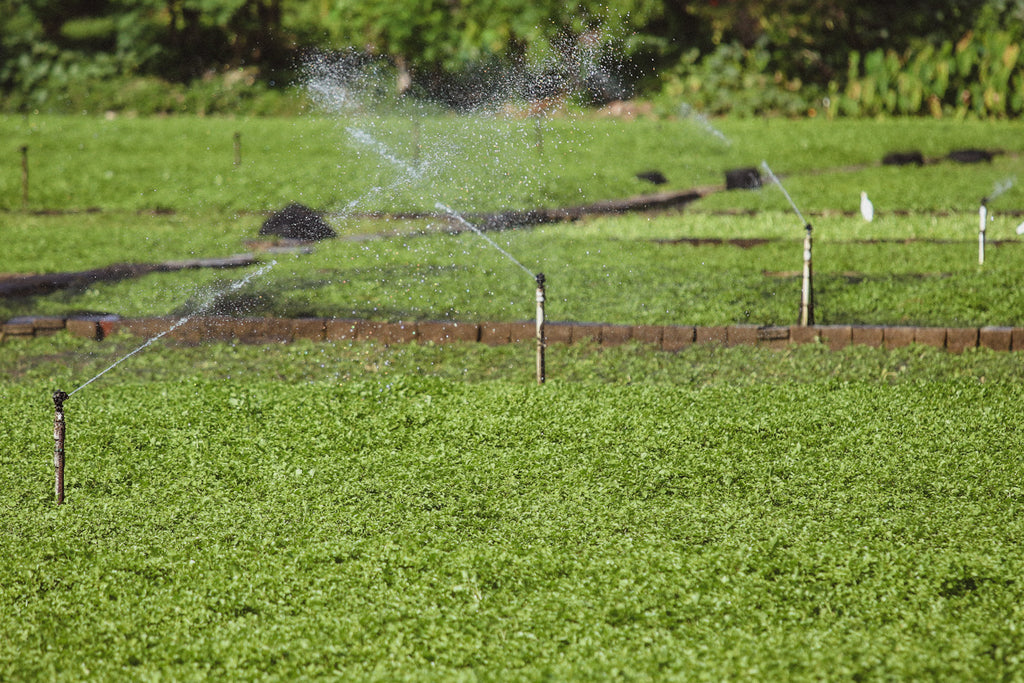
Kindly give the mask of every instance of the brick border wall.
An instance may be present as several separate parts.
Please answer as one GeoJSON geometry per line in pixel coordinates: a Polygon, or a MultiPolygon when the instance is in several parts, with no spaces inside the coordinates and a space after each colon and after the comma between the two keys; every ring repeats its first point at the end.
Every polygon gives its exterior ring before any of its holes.
{"type": "MultiPolygon", "coordinates": [[[[792,344],[821,343],[834,351],[852,345],[892,348],[918,344],[959,352],[972,348],[986,348],[999,351],[1024,351],[1024,327],[978,327],[958,328],[891,326],[767,326],[745,325],[717,326],[636,326],[593,323],[548,322],[545,329],[548,344],[570,344],[588,340],[603,346],[614,346],[635,340],[668,351],[676,351],[693,344],[750,345],[782,349],[792,344]]],[[[324,318],[285,319],[196,316],[166,334],[169,339],[193,345],[206,341],[232,341],[251,344],[286,343],[299,339],[318,341],[374,341],[382,344],[471,342],[495,345],[533,341],[535,334],[534,321],[469,323],[444,321],[388,322],[324,318]]],[[[174,318],[147,318],[123,319],[116,316],[54,317],[19,317],[5,322],[0,330],[0,340],[43,336],[65,331],[75,336],[99,340],[115,333],[126,333],[147,339],[165,332],[179,320],[174,318]]]]}

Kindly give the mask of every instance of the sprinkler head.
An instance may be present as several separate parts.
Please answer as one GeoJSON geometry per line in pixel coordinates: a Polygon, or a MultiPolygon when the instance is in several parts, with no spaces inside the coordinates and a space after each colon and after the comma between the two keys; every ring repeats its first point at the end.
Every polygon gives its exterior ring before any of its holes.
{"type": "Polygon", "coordinates": [[[535,277],[538,287],[543,287],[545,282],[545,275],[542,273],[538,273],[535,277]]]}
{"type": "Polygon", "coordinates": [[[59,410],[63,408],[63,403],[69,398],[69,394],[63,391],[59,390],[54,392],[53,396],[53,400],[56,408],[59,410]]]}

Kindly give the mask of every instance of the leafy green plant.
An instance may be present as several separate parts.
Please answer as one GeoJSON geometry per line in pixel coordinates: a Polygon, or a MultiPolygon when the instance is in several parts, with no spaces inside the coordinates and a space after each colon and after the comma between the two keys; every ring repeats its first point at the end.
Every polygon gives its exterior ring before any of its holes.
{"type": "Polygon", "coordinates": [[[1013,413],[1023,393],[1013,354],[975,353],[956,356],[926,349],[767,352],[754,349],[693,348],[678,354],[575,348],[557,367],[570,375],[539,388],[516,376],[514,349],[312,345],[168,350],[159,344],[67,402],[68,504],[52,505],[50,391],[103,364],[91,343],[53,337],[0,347],[7,418],[0,427],[0,501],[6,511],[0,550],[0,670],[8,678],[171,675],[176,678],[320,675],[347,679],[465,677],[528,680],[544,677],[780,676],[795,681],[854,676],[1013,678],[1020,673],[1023,643],[1013,636],[1024,558],[1004,541],[1020,527],[1014,511],[1021,494],[1013,413]]]}
{"type": "Polygon", "coordinates": [[[877,49],[863,56],[856,52],[850,54],[845,90],[841,105],[843,112],[853,115],[905,115],[928,114],[936,118],[951,114],[961,118],[969,114],[983,118],[1012,116],[1021,113],[1024,102],[1019,80],[1020,47],[1009,31],[969,32],[956,43],[946,41],[939,46],[925,45],[899,54],[892,50],[877,49]]]}
{"type": "MultiPolygon", "coordinates": [[[[819,322],[966,326],[1019,324],[1013,209],[1023,191],[1016,185],[992,203],[989,263],[977,268],[977,199],[1021,172],[1015,153],[972,168],[946,162],[905,169],[876,163],[886,151],[916,145],[932,160],[960,146],[994,147],[1019,138],[1018,124],[944,121],[798,121],[728,119],[717,121],[730,145],[688,121],[557,119],[548,122],[548,144],[542,155],[531,145],[534,129],[517,121],[439,117],[421,120],[419,159],[430,161],[428,182],[398,184],[392,193],[379,193],[403,173],[346,133],[332,120],[118,119],[110,121],[42,117],[5,122],[30,145],[31,205],[66,207],[95,205],[121,209],[35,215],[12,211],[5,216],[9,241],[1,270],[24,273],[97,268],[114,262],[219,257],[250,250],[266,213],[234,209],[271,208],[299,198],[321,208],[344,208],[356,197],[362,210],[418,209],[430,214],[414,220],[356,218],[345,211],[326,216],[343,237],[318,244],[313,255],[275,256],[279,263],[235,301],[219,301],[215,310],[246,315],[352,317],[391,320],[523,320],[533,317],[533,280],[474,233],[450,236],[438,200],[472,217],[474,211],[536,205],[567,205],[650,190],[631,173],[655,166],[683,187],[721,181],[721,170],[768,158],[814,226],[819,322]],[[876,202],[877,220],[867,224],[855,214],[862,189],[876,202]],[[233,164],[232,136],[241,131],[242,165],[233,164]],[[618,150],[617,164],[607,164],[607,149],[618,150]]],[[[674,215],[603,218],[496,233],[492,237],[532,272],[546,272],[555,298],[548,313],[553,319],[633,324],[790,324],[796,319],[804,228],[777,187],[769,185],[757,191],[715,192],[674,215]]],[[[99,311],[135,316],[188,314],[245,272],[206,271],[156,274],[117,283],[99,282],[38,297],[4,300],[0,317],[99,311]]],[[[412,123],[389,118],[355,120],[398,159],[417,159],[412,123]]],[[[20,205],[17,164],[0,174],[0,196],[20,205]]]]}
{"type": "Polygon", "coordinates": [[[800,116],[815,108],[821,96],[816,90],[770,69],[771,56],[765,41],[761,41],[752,47],[746,48],[734,43],[721,45],[705,56],[691,50],[664,87],[661,99],[682,100],[712,115],[728,114],[741,117],[765,114],[800,116]]]}

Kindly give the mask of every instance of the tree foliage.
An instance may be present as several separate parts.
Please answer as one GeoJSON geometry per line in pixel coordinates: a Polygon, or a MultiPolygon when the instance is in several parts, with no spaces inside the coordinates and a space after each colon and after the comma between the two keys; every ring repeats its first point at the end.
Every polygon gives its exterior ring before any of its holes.
{"type": "MultiPolygon", "coordinates": [[[[703,60],[722,65],[736,50],[747,51],[739,62],[745,70],[756,66],[769,81],[827,91],[836,81],[843,90],[852,55],[865,55],[879,50],[900,55],[932,45],[954,44],[974,29],[976,35],[999,31],[1018,41],[1024,37],[1024,0],[792,0],[393,0],[389,3],[351,0],[0,0],[0,90],[25,107],[53,100],[77,82],[140,77],[183,83],[241,67],[266,81],[289,82],[285,74],[299,63],[304,52],[349,50],[391,65],[407,88],[412,82],[428,87],[462,81],[471,90],[482,72],[503,75],[526,64],[576,64],[585,59],[614,59],[622,65],[628,80],[650,93],[703,60]]],[[[755,82],[763,79],[725,77],[724,82],[755,82]]]]}
{"type": "Polygon", "coordinates": [[[958,38],[972,26],[980,10],[987,3],[976,0],[908,0],[898,3],[881,0],[764,0],[741,3],[734,0],[715,3],[703,3],[694,11],[711,23],[714,43],[736,41],[749,48],[762,38],[771,46],[773,62],[788,74],[813,82],[824,83],[845,70],[849,51],[854,50],[863,52],[880,48],[901,51],[914,45],[958,38]]]}

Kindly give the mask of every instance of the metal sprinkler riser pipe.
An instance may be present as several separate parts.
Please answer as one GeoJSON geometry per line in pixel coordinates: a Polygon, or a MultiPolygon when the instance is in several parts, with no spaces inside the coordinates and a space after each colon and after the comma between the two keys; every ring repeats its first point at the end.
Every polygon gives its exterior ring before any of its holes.
{"type": "Polygon", "coordinates": [[[800,317],[800,326],[814,325],[813,285],[812,279],[813,275],[812,266],[812,225],[808,222],[805,226],[805,235],[803,249],[803,272],[801,294],[800,317]]]}
{"type": "Polygon", "coordinates": [[[988,197],[981,199],[979,211],[979,246],[978,259],[979,265],[983,265],[985,258],[986,235],[987,211],[987,205],[988,197]]]}
{"type": "Polygon", "coordinates": [[[545,352],[546,348],[545,331],[545,277],[543,273],[538,273],[535,277],[537,283],[536,298],[536,332],[537,348],[536,365],[537,383],[542,385],[545,381],[545,352]]]}
{"type": "Polygon", "coordinates": [[[54,455],[55,483],[55,494],[56,502],[59,506],[64,503],[64,477],[65,455],[64,447],[66,426],[63,408],[63,403],[70,397],[66,392],[58,390],[54,392],[53,397],[55,408],[54,433],[55,446],[54,455]]]}

